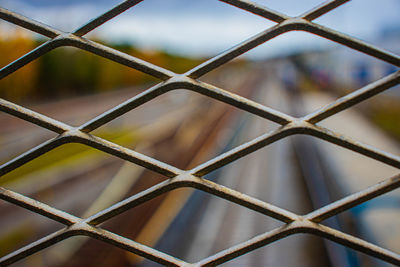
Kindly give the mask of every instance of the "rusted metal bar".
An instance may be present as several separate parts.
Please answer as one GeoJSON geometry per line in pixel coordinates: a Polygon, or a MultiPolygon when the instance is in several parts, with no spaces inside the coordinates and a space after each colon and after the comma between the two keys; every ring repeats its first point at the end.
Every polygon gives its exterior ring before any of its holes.
{"type": "Polygon", "coordinates": [[[231,260],[244,254],[266,245],[294,234],[301,232],[301,227],[303,226],[303,222],[295,221],[291,223],[277,228],[252,238],[249,240],[232,247],[228,249],[222,251],[210,257],[204,259],[196,263],[195,266],[215,266],[231,260]]]}
{"type": "Polygon", "coordinates": [[[60,134],[73,129],[72,127],[68,125],[53,119],[41,114],[8,101],[0,98],[0,111],[7,113],[14,116],[37,125],[41,127],[60,134]]]}
{"type": "Polygon", "coordinates": [[[127,0],[114,7],[98,17],[83,25],[74,31],[75,36],[82,36],[88,33],[94,29],[98,27],[115,17],[129,9],[135,5],[143,1],[144,0],[127,0]]]}
{"type": "Polygon", "coordinates": [[[31,62],[50,51],[57,47],[61,46],[62,43],[58,40],[53,39],[48,41],[47,41],[30,52],[24,55],[11,63],[0,69],[0,79],[2,79],[7,76],[13,73],[24,66],[31,62]]]}
{"type": "Polygon", "coordinates": [[[0,265],[7,266],[31,255],[42,250],[63,240],[71,236],[73,234],[67,229],[69,228],[64,228],[47,236],[42,238],[19,249],[1,258],[0,259],[0,265]]]}
{"type": "Polygon", "coordinates": [[[326,1],[320,5],[308,11],[300,16],[301,17],[309,21],[315,20],[317,18],[344,4],[347,2],[351,1],[349,0],[329,0],[327,1],[326,1]]]}
{"type": "Polygon", "coordinates": [[[105,242],[115,246],[134,253],[138,255],[146,258],[155,262],[157,262],[166,266],[190,266],[190,264],[162,252],[138,243],[132,240],[123,237],[106,230],[90,226],[85,232],[85,234],[91,237],[105,242]]]}
{"type": "Polygon", "coordinates": [[[40,214],[53,220],[59,222],[68,226],[80,221],[80,219],[74,216],[37,201],[34,200],[25,196],[4,188],[0,187],[0,198],[4,200],[34,212],[40,214]]]}
{"type": "Polygon", "coordinates": [[[181,186],[174,180],[166,180],[143,191],[117,203],[104,210],[97,213],[86,219],[87,223],[93,225],[97,225],[109,219],[126,211],[143,203],[181,186]]]}
{"type": "Polygon", "coordinates": [[[335,132],[323,127],[310,124],[305,131],[310,135],[314,136],[332,143],[343,147],[371,158],[377,160],[386,164],[394,167],[400,169],[400,157],[384,151],[367,144],[364,144],[351,138],[335,132]]]}
{"type": "Polygon", "coordinates": [[[317,223],[329,218],[358,205],[374,198],[381,195],[394,190],[400,187],[400,174],[393,177],[387,179],[377,184],[371,186],[359,192],[357,192],[312,212],[306,215],[305,218],[317,223]]]}
{"type": "Polygon", "coordinates": [[[321,224],[313,224],[309,222],[312,226],[307,229],[310,233],[326,238],[330,240],[351,248],[369,255],[380,259],[396,265],[400,265],[400,255],[396,253],[378,246],[366,241],[361,239],[334,229],[328,227],[321,224]]]}
{"type": "Polygon", "coordinates": [[[306,31],[317,35],[346,46],[350,48],[381,60],[388,63],[392,64],[396,66],[400,66],[400,56],[393,53],[389,52],[367,43],[367,42],[360,40],[343,33],[330,29],[327,27],[311,22],[304,20],[304,23],[299,23],[299,30],[306,31]]]}
{"type": "Polygon", "coordinates": [[[16,157],[12,159],[0,166],[0,176],[2,176],[27,163],[49,151],[63,144],[67,143],[68,139],[63,135],[60,135],[56,137],[44,142],[41,144],[16,157]]]}
{"type": "MultiPolygon", "coordinates": [[[[281,23],[265,31],[270,31],[275,32],[276,28],[283,28],[283,32],[275,35],[271,34],[270,38],[263,41],[264,42],[277,36],[287,31],[296,30],[300,30],[316,34],[317,35],[328,39],[369,55],[400,67],[400,57],[392,53],[385,51],[358,39],[312,22],[310,21],[334,9],[348,1],[338,0],[335,1],[329,1],[307,12],[301,17],[287,18],[283,21],[279,19],[274,21],[281,23]],[[280,24],[282,26],[286,24],[291,25],[291,27],[279,27],[280,24]]],[[[274,12],[269,9],[264,9],[267,15],[263,16],[261,10],[264,8],[263,7],[249,1],[238,0],[234,1],[230,1],[229,4],[234,4],[247,11],[264,17],[267,19],[271,19],[269,13],[274,12]],[[257,6],[257,9],[254,9],[253,6],[257,6]],[[243,4],[245,2],[248,4],[243,4]]],[[[245,42],[237,46],[238,52],[252,43],[251,40],[257,36],[250,38],[248,42],[245,42]]],[[[238,56],[246,51],[234,55],[238,56]]],[[[261,44],[260,40],[257,45],[261,44]]]]}
{"type": "Polygon", "coordinates": [[[241,55],[250,50],[286,32],[291,30],[295,25],[287,23],[287,19],[281,23],[272,27],[253,36],[239,44],[212,58],[201,64],[189,71],[184,74],[190,77],[196,79],[208,73],[222,65],[241,55]]]}
{"type": "Polygon", "coordinates": [[[79,143],[84,144],[120,158],[129,161],[166,176],[169,177],[174,177],[182,171],[170,165],[157,160],[142,154],[134,151],[130,149],[116,144],[101,138],[85,133],[78,131],[76,131],[71,134],[72,141],[79,143]]]}
{"type": "Polygon", "coordinates": [[[342,97],[320,109],[304,117],[304,121],[305,120],[313,124],[315,124],[325,119],[351,107],[376,95],[399,84],[400,82],[400,70],[375,82],[369,84],[362,88],[342,97]]]}
{"type": "Polygon", "coordinates": [[[250,141],[220,155],[194,168],[190,172],[194,175],[199,176],[203,176],[234,161],[251,153],[263,147],[279,140],[296,132],[296,128],[291,124],[284,126],[256,138],[250,141]]]}
{"type": "Polygon", "coordinates": [[[349,1],[347,0],[327,1],[298,17],[291,17],[247,0],[220,0],[278,23],[220,54],[210,59],[181,75],[82,37],[82,36],[142,1],[140,0],[127,0],[80,27],[72,33],[66,33],[3,8],[0,8],[0,18],[14,24],[43,35],[51,39],[0,70],[0,79],[6,77],[27,64],[55,48],[63,46],[74,46],[160,79],[160,83],[76,128],[5,100],[0,100],[0,110],[14,116],[60,134],[0,166],[0,175],[3,175],[63,144],[76,142],[84,144],[169,177],[167,180],[117,203],[106,209],[86,219],[79,218],[12,191],[0,187],[0,198],[66,225],[67,227],[28,245],[0,259],[0,265],[8,265],[74,235],[87,235],[160,263],[173,266],[209,266],[222,263],[275,241],[296,233],[311,233],[331,240],[394,264],[400,265],[400,255],[352,236],[319,224],[323,220],[399,187],[399,175],[332,203],[303,217],[202,178],[203,176],[281,139],[294,134],[312,135],[400,169],[400,157],[396,156],[344,136],[315,124],[372,97],[400,83],[400,72],[389,75],[333,102],[325,107],[302,118],[296,118],[206,83],[196,79],[254,48],[284,33],[295,30],[307,31],[394,65],[400,66],[400,57],[347,35],[312,22],[312,21],[349,1]],[[184,89],[196,92],[280,124],[278,129],[260,136],[204,163],[188,171],[181,170],[175,167],[90,134],[90,132],[149,101],[165,93],[177,89],[184,89]],[[284,222],[284,226],[272,230],[196,263],[190,264],[148,247],[95,226],[134,207],[179,187],[192,187],[228,200],[284,222]]]}
{"type": "Polygon", "coordinates": [[[54,38],[63,33],[64,32],[54,29],[54,28],[26,17],[1,7],[0,8],[0,18],[4,20],[32,31],[40,34],[50,38],[54,38]]]}
{"type": "Polygon", "coordinates": [[[282,22],[290,17],[277,11],[269,9],[269,8],[258,3],[246,0],[218,0],[224,2],[242,9],[246,10],[263,17],[275,22],[279,23],[282,22]]]}
{"type": "Polygon", "coordinates": [[[143,60],[109,47],[87,39],[83,37],[76,36],[71,34],[65,37],[67,45],[73,46],[87,51],[108,59],[150,75],[154,77],[162,80],[166,80],[176,75],[170,71],[143,60]]]}
{"type": "Polygon", "coordinates": [[[191,81],[189,84],[185,84],[184,88],[191,90],[212,98],[223,102],[243,110],[259,116],[282,125],[286,125],[294,120],[294,118],[286,114],[271,108],[265,106],[255,102],[246,98],[233,93],[203,82],[197,81],[191,81]]]}
{"type": "Polygon", "coordinates": [[[196,177],[192,177],[194,182],[190,184],[192,187],[203,191],[212,194],[253,210],[286,223],[289,223],[293,221],[298,220],[298,215],[275,206],[259,200],[231,189],[215,183],[208,180],[196,177]]]}

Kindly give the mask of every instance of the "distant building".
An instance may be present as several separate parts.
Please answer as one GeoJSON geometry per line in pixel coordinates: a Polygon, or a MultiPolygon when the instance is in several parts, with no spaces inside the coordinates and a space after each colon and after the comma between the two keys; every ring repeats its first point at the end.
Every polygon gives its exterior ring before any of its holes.
{"type": "MultiPolygon", "coordinates": [[[[335,72],[335,76],[346,84],[351,84],[355,86],[363,86],[368,83],[383,77],[399,69],[395,66],[360,52],[356,52],[352,49],[340,47],[332,53],[332,58],[337,64],[335,72]]],[[[378,41],[371,43],[374,45],[396,54],[400,54],[400,29],[399,27],[393,28],[382,31],[382,34],[378,41]]]]}

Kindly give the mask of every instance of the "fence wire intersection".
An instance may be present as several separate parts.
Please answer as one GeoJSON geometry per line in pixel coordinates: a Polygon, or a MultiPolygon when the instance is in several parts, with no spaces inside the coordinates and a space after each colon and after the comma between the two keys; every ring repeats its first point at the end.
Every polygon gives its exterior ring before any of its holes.
{"type": "Polygon", "coordinates": [[[205,175],[255,151],[286,137],[297,134],[311,135],[400,169],[400,157],[355,140],[319,125],[319,122],[372,97],[400,83],[400,70],[340,98],[326,106],[301,118],[296,118],[197,79],[261,44],[289,31],[298,30],[309,32],[346,46],[396,66],[400,66],[400,57],[352,37],[315,23],[311,22],[350,0],[339,0],[327,1],[298,17],[290,17],[248,0],[220,0],[278,23],[212,58],[183,74],[178,74],[85,38],[84,35],[137,4],[143,0],[127,0],[80,27],[71,33],[61,31],[0,7],[0,18],[50,38],[51,39],[0,70],[0,79],[10,75],[25,65],[57,47],[70,46],[85,50],[160,79],[160,83],[150,88],[78,127],[74,127],[0,98],[0,110],[4,112],[52,131],[60,135],[37,146],[0,166],[0,175],[2,176],[53,149],[66,143],[81,143],[139,165],[168,177],[169,179],[115,204],[87,218],[77,217],[5,188],[0,188],[0,198],[61,223],[66,227],[5,256],[0,259],[0,265],[8,265],[72,236],[85,235],[108,243],[165,265],[178,266],[208,266],[222,263],[293,234],[302,233],[309,233],[320,236],[391,263],[400,265],[400,255],[371,243],[320,224],[324,220],[385,193],[400,187],[400,175],[396,175],[368,188],[339,200],[305,215],[299,215],[202,178],[205,175]],[[90,132],[133,109],[165,93],[177,89],[185,89],[199,93],[282,125],[278,129],[264,134],[190,170],[183,170],[91,134],[90,132]],[[286,224],[195,263],[188,263],[152,248],[115,234],[99,227],[101,223],[151,199],[180,187],[192,187],[228,200],[283,222],[286,224]]]}

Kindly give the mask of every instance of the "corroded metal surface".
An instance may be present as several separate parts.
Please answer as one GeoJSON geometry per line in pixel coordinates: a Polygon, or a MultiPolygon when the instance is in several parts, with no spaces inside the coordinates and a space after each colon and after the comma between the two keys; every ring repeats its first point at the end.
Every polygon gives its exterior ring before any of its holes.
{"type": "Polygon", "coordinates": [[[148,74],[161,80],[160,83],[78,127],[73,127],[8,101],[0,100],[0,110],[54,132],[60,135],[47,141],[0,166],[0,175],[8,173],[51,150],[61,145],[69,143],[80,143],[100,150],[171,178],[126,199],[88,218],[79,218],[14,192],[0,188],[0,198],[64,224],[65,228],[36,241],[0,259],[0,265],[8,265],[72,236],[85,235],[108,243],[162,264],[173,266],[208,266],[222,263],[287,236],[299,233],[309,233],[323,237],[394,264],[400,265],[400,255],[355,237],[319,224],[322,221],[359,204],[399,187],[400,175],[395,176],[364,190],[344,198],[303,216],[290,212],[202,178],[206,174],[285,137],[296,134],[312,135],[400,169],[400,157],[351,139],[338,133],[321,127],[317,123],[400,83],[400,75],[399,71],[343,97],[313,113],[301,118],[296,118],[224,90],[197,80],[200,77],[261,44],[266,42],[283,33],[295,30],[306,31],[326,38],[394,65],[400,67],[400,57],[352,37],[312,22],[315,19],[343,4],[346,0],[328,1],[310,10],[300,17],[290,17],[247,0],[222,0],[222,1],[273,21],[277,24],[201,64],[184,74],[178,74],[90,40],[86,39],[84,35],[104,23],[140,2],[139,0],[127,0],[98,17],[90,21],[71,33],[63,32],[0,7],[0,18],[50,38],[48,41],[0,70],[0,79],[8,76],[25,65],[57,47],[72,46],[82,49],[148,74]],[[167,92],[176,89],[191,90],[231,105],[282,125],[278,129],[260,136],[190,170],[181,170],[175,167],[90,134],[90,132],[133,109],[167,92]],[[167,192],[180,187],[192,187],[226,199],[286,223],[285,225],[255,237],[245,242],[195,263],[188,263],[161,252],[98,227],[99,224],[117,215],[167,192]]]}

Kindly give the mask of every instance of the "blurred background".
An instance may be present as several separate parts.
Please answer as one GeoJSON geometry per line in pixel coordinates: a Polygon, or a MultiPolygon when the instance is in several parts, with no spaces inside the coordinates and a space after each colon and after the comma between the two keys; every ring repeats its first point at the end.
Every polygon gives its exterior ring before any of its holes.
{"type": "MultiPolygon", "coordinates": [[[[200,78],[206,82],[294,116],[303,116],[328,104],[336,99],[397,71],[397,67],[315,35],[304,32],[289,32],[274,38],[200,78]]],[[[296,136],[281,140],[209,174],[205,178],[299,214],[305,214],[399,173],[397,169],[351,151],[311,137],[296,136]]],[[[177,73],[183,73],[252,36],[276,24],[217,0],[146,0],[94,30],[85,37],[177,73]]],[[[178,90],[160,96],[94,131],[96,135],[182,169],[189,169],[269,131],[277,129],[279,125],[193,92],[178,90]]],[[[79,49],[66,47],[53,50],[0,81],[0,97],[76,127],[160,82],[148,75],[79,49]]],[[[104,228],[187,261],[197,261],[281,225],[277,221],[205,193],[188,189],[178,189],[132,209],[102,224],[104,228]]],[[[80,144],[68,144],[57,148],[5,175],[0,180],[1,186],[29,196],[77,216],[87,217],[125,198],[150,187],[167,178],[112,156],[80,144]]],[[[309,235],[295,235],[223,264],[230,266],[390,266],[384,262],[328,241],[309,235]]],[[[400,87],[396,86],[381,94],[321,122],[322,126],[399,156],[400,124],[400,87]]],[[[318,18],[315,22],[365,41],[395,54],[400,54],[400,2],[396,0],[353,0],[318,18]]],[[[327,225],[396,252],[400,254],[400,191],[395,190],[323,222],[327,225]]],[[[155,266],[158,265],[102,242],[82,237],[73,237],[18,262],[12,266],[155,266]]],[[[70,32],[118,4],[120,0],[9,0],[0,0],[0,6],[62,30],[70,32]]],[[[0,257],[64,227],[58,223],[0,200],[0,257]]],[[[4,113],[0,113],[0,165],[47,140],[57,134],[4,113]]],[[[0,20],[0,68],[7,65],[45,42],[47,38],[0,20]]],[[[256,0],[261,4],[290,16],[298,16],[319,4],[322,0],[256,0]]]]}

